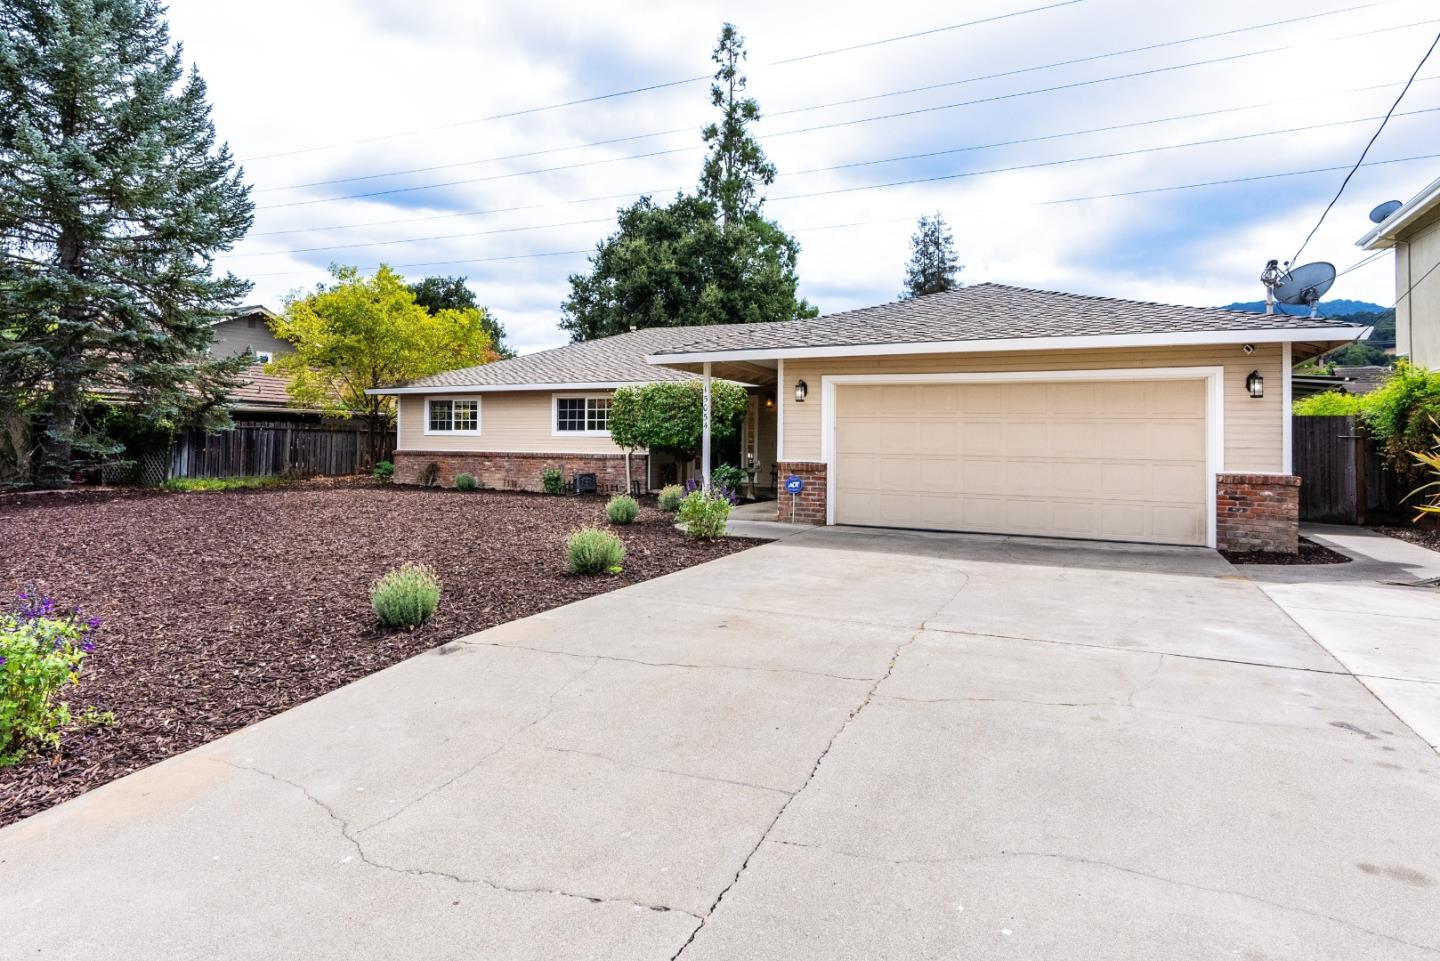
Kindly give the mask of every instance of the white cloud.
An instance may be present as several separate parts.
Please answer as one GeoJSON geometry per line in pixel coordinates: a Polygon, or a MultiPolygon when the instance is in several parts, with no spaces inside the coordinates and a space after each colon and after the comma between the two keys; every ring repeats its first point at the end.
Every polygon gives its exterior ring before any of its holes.
{"type": "MultiPolygon", "coordinates": [[[[1044,202],[1353,163],[1376,121],[1219,144],[790,200],[788,195],[1030,164],[1379,115],[1399,88],[1345,91],[1404,80],[1436,25],[1366,36],[1365,32],[1433,17],[1430,0],[1397,0],[1372,9],[1189,44],[848,105],[786,114],[792,108],[957,80],[1317,12],[1296,0],[1261,8],[1238,0],[1152,5],[1096,0],[1018,18],[786,65],[775,60],[1023,8],[1027,0],[974,3],[833,3],[818,17],[813,6],[777,4],[448,4],[439,0],[252,2],[243,17],[205,0],[171,0],[171,27],[208,81],[220,131],[240,157],[246,161],[259,209],[255,232],[223,265],[256,279],[255,299],[269,302],[323,278],[326,263],[466,261],[405,272],[463,274],[508,323],[517,347],[530,350],[564,341],[556,326],[569,272],[584,267],[584,255],[492,260],[590,248],[611,230],[618,199],[571,201],[693,184],[700,160],[698,127],[711,116],[704,82],[490,122],[467,123],[487,115],[710,72],[709,52],[721,20],[731,17],[749,39],[751,90],[767,113],[757,132],[782,172],[768,210],[802,241],[802,293],[828,311],[890,300],[899,292],[912,216],[938,209],[951,216],[966,278],[1207,305],[1260,297],[1257,275],[1267,257],[1289,257],[1338,185],[1342,172],[1070,204],[1044,202]],[[1271,101],[1278,106],[908,161],[801,175],[795,170],[1036,137],[1271,101]],[[1214,64],[805,133],[802,128],[1288,46],[1295,48],[1214,64]],[[680,128],[679,134],[501,161],[487,158],[680,128]],[[670,149],[684,152],[504,179],[476,178],[670,149]],[[433,190],[283,207],[277,204],[451,181],[471,181],[433,190]],[[272,189],[313,181],[456,163],[449,169],[287,190],[272,189]],[[396,241],[405,243],[294,253],[300,249],[396,241]],[[515,207],[528,209],[460,217],[450,213],[515,207]],[[864,226],[812,230],[855,221],[878,221],[864,226]]],[[[1362,256],[1353,245],[1374,202],[1408,195],[1434,177],[1438,162],[1363,168],[1304,255],[1346,266],[1362,256]]],[[[1434,114],[1396,118],[1374,150],[1372,160],[1433,152],[1434,114]]],[[[1388,303],[1394,295],[1386,260],[1341,279],[1334,296],[1388,303]]],[[[1440,81],[1417,84],[1401,111],[1440,105],[1440,81]]]]}

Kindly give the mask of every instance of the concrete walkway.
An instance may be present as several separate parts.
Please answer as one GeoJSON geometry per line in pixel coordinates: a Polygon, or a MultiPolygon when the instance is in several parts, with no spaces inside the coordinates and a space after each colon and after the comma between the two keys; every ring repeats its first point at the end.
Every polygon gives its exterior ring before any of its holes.
{"type": "Polygon", "coordinates": [[[1440,956],[1440,757],[1249,579],[1208,551],[827,529],[807,533],[469,637],[0,831],[0,911],[11,920],[0,946],[3,958],[208,959],[618,959],[638,961],[957,959],[1325,959],[1402,961],[1440,956]]]}
{"type": "Polygon", "coordinates": [[[1307,536],[1355,559],[1350,564],[1266,568],[1246,567],[1247,572],[1278,605],[1372,691],[1404,722],[1434,747],[1440,748],[1440,588],[1403,586],[1440,577],[1440,553],[1362,528],[1317,524],[1304,529],[1307,536]]]}

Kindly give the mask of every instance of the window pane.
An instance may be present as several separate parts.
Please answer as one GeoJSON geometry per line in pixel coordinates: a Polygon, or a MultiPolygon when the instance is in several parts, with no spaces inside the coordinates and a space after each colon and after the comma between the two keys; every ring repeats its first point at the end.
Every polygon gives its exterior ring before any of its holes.
{"type": "Polygon", "coordinates": [[[556,404],[556,430],[564,432],[579,432],[585,430],[585,398],[558,398],[556,404]]]}
{"type": "Polygon", "coordinates": [[[453,431],[473,431],[478,429],[478,401],[473,400],[453,401],[453,431]]]}
{"type": "Polygon", "coordinates": [[[429,405],[429,430],[434,431],[448,431],[452,429],[452,401],[431,401],[429,405]]]}
{"type": "Polygon", "coordinates": [[[609,429],[608,422],[610,407],[610,398],[589,398],[587,402],[587,418],[586,429],[592,431],[605,431],[609,429]]]}

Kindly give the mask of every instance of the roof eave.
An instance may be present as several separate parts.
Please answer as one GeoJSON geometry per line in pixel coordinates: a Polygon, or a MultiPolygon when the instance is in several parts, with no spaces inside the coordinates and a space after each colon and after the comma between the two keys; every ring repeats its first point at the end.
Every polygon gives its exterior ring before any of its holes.
{"type": "Polygon", "coordinates": [[[691,351],[646,355],[646,362],[660,366],[705,362],[768,359],[787,359],[914,354],[1098,349],[1124,347],[1176,346],[1298,342],[1349,342],[1368,335],[1370,328],[1345,325],[1329,327],[1304,327],[1239,330],[1188,331],[1145,334],[1085,335],[984,340],[912,342],[691,351]]]}
{"type": "Polygon", "coordinates": [[[1423,216],[1440,205],[1440,178],[1437,178],[1356,242],[1356,246],[1366,250],[1387,249],[1393,247],[1398,239],[1398,235],[1416,219],[1423,216]]]}
{"type": "Polygon", "coordinates": [[[396,386],[370,389],[365,390],[366,395],[383,396],[387,395],[464,393],[587,390],[605,390],[631,386],[641,386],[654,381],[597,381],[592,382],[534,383],[498,384],[396,386]]]}

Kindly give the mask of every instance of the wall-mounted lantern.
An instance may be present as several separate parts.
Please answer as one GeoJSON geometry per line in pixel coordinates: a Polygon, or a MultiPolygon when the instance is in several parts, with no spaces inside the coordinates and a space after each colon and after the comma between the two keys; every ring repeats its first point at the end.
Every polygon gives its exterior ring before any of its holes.
{"type": "Polygon", "coordinates": [[[808,386],[804,380],[800,380],[796,383],[795,392],[795,399],[797,403],[804,402],[808,392],[808,386]]]}
{"type": "Polygon", "coordinates": [[[1264,392],[1263,376],[1257,370],[1251,372],[1246,380],[1246,388],[1251,398],[1263,398],[1264,392]]]}
{"type": "Polygon", "coordinates": [[[770,393],[766,393],[764,397],[764,408],[767,410],[773,410],[775,407],[775,399],[774,395],[770,393]]]}

